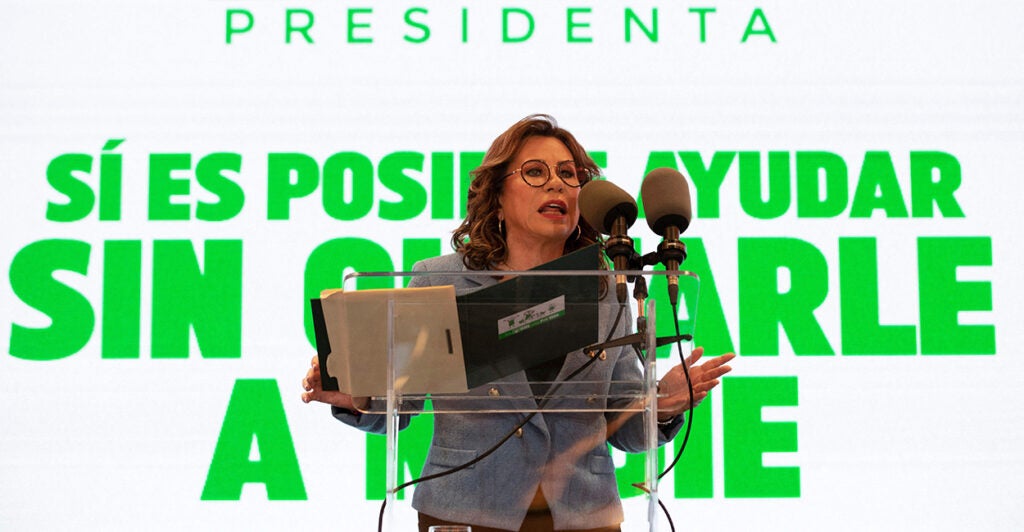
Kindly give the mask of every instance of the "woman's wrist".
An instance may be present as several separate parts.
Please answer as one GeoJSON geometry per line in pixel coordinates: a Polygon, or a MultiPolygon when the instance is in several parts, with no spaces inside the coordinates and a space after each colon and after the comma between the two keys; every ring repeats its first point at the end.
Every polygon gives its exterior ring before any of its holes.
{"type": "Polygon", "coordinates": [[[670,415],[666,417],[659,416],[657,422],[660,425],[670,425],[675,422],[679,415],[677,414],[675,415],[670,415]]]}

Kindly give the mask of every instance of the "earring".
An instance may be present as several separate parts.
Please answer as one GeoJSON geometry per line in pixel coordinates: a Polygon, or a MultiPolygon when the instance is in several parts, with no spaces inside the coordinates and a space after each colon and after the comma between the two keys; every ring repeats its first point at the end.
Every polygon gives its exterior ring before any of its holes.
{"type": "Polygon", "coordinates": [[[581,237],[582,233],[581,229],[579,225],[577,225],[576,229],[576,233],[575,240],[579,240],[581,237]]]}
{"type": "Polygon", "coordinates": [[[498,230],[499,236],[503,236],[504,230],[503,219],[499,218],[498,226],[498,230]]]}

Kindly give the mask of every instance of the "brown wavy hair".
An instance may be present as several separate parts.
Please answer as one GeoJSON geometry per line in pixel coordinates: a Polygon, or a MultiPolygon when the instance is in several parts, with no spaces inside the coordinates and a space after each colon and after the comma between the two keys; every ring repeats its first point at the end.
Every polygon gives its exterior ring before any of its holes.
{"type": "MultiPolygon", "coordinates": [[[[580,181],[584,184],[600,174],[600,169],[570,132],[558,126],[554,117],[544,114],[534,114],[520,120],[496,138],[486,153],[481,165],[471,172],[472,178],[467,197],[467,216],[453,233],[452,244],[455,250],[463,254],[463,263],[471,270],[485,270],[508,259],[507,244],[499,226],[500,199],[509,165],[528,138],[536,136],[552,137],[562,142],[570,152],[580,172],[580,181]]],[[[563,255],[599,241],[599,233],[581,217],[578,224],[579,232],[573,231],[564,244],[563,255]]]]}

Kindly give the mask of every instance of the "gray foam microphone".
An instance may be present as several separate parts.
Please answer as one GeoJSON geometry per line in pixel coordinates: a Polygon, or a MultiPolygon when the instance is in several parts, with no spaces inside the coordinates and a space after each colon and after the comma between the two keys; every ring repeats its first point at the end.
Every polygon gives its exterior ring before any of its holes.
{"type": "Polygon", "coordinates": [[[617,186],[606,180],[593,180],[582,187],[578,199],[580,211],[585,220],[593,227],[604,234],[612,235],[614,222],[620,217],[625,218],[625,224],[627,228],[635,222],[638,215],[638,207],[633,197],[617,186]]]}
{"type": "MultiPolygon", "coordinates": [[[[588,223],[597,230],[611,236],[605,242],[605,252],[612,260],[616,271],[629,270],[629,258],[634,252],[632,239],[627,235],[627,230],[636,220],[638,213],[638,207],[633,197],[617,186],[605,180],[594,180],[583,186],[579,194],[578,201],[581,214],[588,223]]],[[[616,274],[616,292],[619,303],[625,303],[627,295],[626,278],[625,274],[616,274]]]]}
{"type": "MultiPolygon", "coordinates": [[[[663,241],[658,245],[658,254],[667,271],[678,271],[680,265],[686,258],[685,246],[679,239],[680,234],[688,228],[691,218],[692,210],[688,184],[680,172],[672,168],[655,168],[648,173],[641,186],[641,195],[648,224],[655,233],[663,237],[663,241]]],[[[678,301],[678,277],[671,274],[668,278],[668,292],[671,305],[675,307],[678,301]]]]}
{"type": "Polygon", "coordinates": [[[641,197],[644,205],[647,222],[653,231],[659,235],[664,235],[667,227],[672,226],[678,227],[679,233],[685,232],[690,222],[692,213],[691,202],[688,183],[682,174],[675,169],[662,167],[655,169],[648,173],[641,186],[641,197]]]}

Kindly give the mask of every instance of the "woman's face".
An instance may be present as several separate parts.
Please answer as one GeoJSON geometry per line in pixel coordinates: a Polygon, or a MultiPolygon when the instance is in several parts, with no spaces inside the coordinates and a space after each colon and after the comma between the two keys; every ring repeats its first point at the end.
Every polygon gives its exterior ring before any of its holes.
{"type": "Polygon", "coordinates": [[[505,177],[503,190],[499,198],[506,230],[506,239],[510,245],[518,243],[562,246],[571,233],[575,230],[579,220],[577,200],[580,189],[566,185],[555,173],[558,163],[573,160],[571,153],[561,141],[554,137],[534,136],[528,138],[508,167],[507,173],[513,174],[505,177]],[[533,160],[543,161],[549,168],[550,179],[542,187],[529,186],[518,171],[524,163],[533,160]]]}

